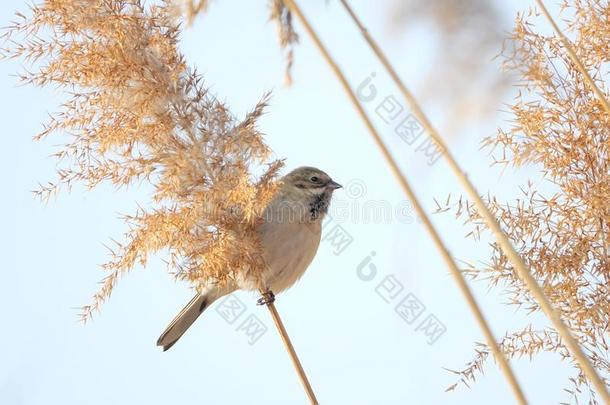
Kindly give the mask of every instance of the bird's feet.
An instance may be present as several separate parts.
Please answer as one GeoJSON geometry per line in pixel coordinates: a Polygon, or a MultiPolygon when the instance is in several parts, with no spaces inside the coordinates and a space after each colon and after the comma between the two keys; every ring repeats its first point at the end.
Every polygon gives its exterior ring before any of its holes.
{"type": "Polygon", "coordinates": [[[271,290],[267,290],[267,291],[262,293],[260,298],[257,301],[257,305],[268,305],[274,302],[275,300],[275,296],[271,290]]]}

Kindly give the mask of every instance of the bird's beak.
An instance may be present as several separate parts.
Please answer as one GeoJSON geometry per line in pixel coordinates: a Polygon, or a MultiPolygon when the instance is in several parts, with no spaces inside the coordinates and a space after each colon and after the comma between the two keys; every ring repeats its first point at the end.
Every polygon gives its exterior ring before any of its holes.
{"type": "Polygon", "coordinates": [[[337,189],[342,188],[342,185],[332,180],[327,184],[327,188],[333,190],[337,189]]]}

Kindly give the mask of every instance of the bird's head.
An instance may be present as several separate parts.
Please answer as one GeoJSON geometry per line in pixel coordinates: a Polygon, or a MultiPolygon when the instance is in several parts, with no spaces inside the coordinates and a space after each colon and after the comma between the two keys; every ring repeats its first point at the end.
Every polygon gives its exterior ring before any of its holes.
{"type": "Polygon", "coordinates": [[[303,207],[305,215],[311,220],[320,219],[326,214],[333,192],[342,186],[336,182],[327,174],[323,171],[313,167],[299,167],[282,178],[282,199],[292,204],[299,205],[303,207]]]}
{"type": "Polygon", "coordinates": [[[307,195],[320,195],[326,193],[331,193],[335,190],[342,187],[341,185],[331,179],[331,177],[322,170],[312,167],[299,167],[286,175],[283,179],[284,187],[288,188],[297,193],[307,195]]]}

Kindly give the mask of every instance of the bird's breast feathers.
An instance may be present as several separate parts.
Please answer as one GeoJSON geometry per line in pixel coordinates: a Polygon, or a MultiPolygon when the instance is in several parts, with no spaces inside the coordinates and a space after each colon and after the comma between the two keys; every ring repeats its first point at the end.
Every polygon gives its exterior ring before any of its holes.
{"type": "Polygon", "coordinates": [[[320,242],[321,234],[321,225],[320,221],[301,223],[278,223],[264,224],[261,239],[266,263],[268,267],[264,273],[264,279],[266,286],[276,293],[284,290],[294,284],[303,274],[314,258],[320,242]]]}

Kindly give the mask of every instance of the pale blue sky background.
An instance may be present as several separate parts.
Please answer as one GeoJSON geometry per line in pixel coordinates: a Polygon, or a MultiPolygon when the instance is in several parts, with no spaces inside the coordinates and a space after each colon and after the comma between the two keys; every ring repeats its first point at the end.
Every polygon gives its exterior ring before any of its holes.
{"type": "MultiPolygon", "coordinates": [[[[16,87],[15,73],[21,65],[0,62],[0,83],[4,139],[0,171],[2,175],[4,231],[0,237],[3,254],[0,312],[3,325],[0,339],[0,403],[9,405],[80,404],[307,404],[306,399],[266,309],[256,306],[250,293],[237,295],[269,329],[255,345],[249,345],[246,336],[224,321],[214,309],[207,312],[173,349],[164,354],[154,345],[159,333],[192,295],[187,286],[173,281],[160,258],[124,277],[100,315],[84,327],[78,322],[78,307],[87,304],[103,274],[99,266],[107,257],[103,244],[126,230],[117,213],[133,212],[137,201],[146,201],[149,194],[145,187],[116,192],[108,185],[89,192],[79,187],[44,206],[30,194],[39,182],[54,179],[54,161],[48,157],[61,138],[37,144],[30,140],[60,99],[53,90],[16,87]]],[[[337,256],[329,243],[324,243],[307,274],[297,286],[279,297],[277,305],[322,404],[511,404],[515,402],[497,369],[491,364],[471,389],[460,387],[453,393],[443,392],[456,379],[442,367],[458,369],[473,357],[473,343],[483,339],[460,295],[422,226],[416,222],[377,224],[351,220],[341,223],[354,242],[337,256]],[[432,347],[415,325],[407,325],[375,292],[376,284],[391,273],[405,286],[400,298],[412,292],[426,305],[426,314],[435,314],[448,330],[432,347]],[[373,250],[378,276],[367,283],[357,277],[356,268],[373,250]]],[[[274,89],[273,103],[260,124],[277,156],[287,158],[288,169],[307,164],[321,167],[343,184],[363,184],[366,192],[356,201],[340,190],[336,195],[352,208],[367,201],[385,201],[397,207],[405,200],[380,155],[328,68],[298,25],[302,43],[296,50],[293,88],[282,87],[283,60],[276,44],[275,27],[267,22],[266,2],[214,1],[209,13],[184,35],[183,50],[218,95],[242,116],[266,90],[274,89]]],[[[375,70],[381,94],[397,94],[337,3],[307,2],[305,9],[356,85],[375,70]]],[[[388,2],[354,1],[354,5],[410,84],[426,69],[430,39],[417,32],[408,38],[388,29],[388,2]]],[[[485,124],[473,126],[451,142],[458,158],[483,193],[490,190],[503,197],[515,197],[527,171],[511,176],[488,168],[489,158],[479,150],[479,140],[506,122],[499,114],[485,124]]],[[[443,161],[430,168],[422,155],[400,141],[380,119],[375,120],[428,210],[434,210],[433,198],[461,194],[443,161]]],[[[532,404],[552,404],[568,399],[562,389],[573,370],[556,356],[544,354],[534,362],[523,360],[512,363],[532,404]]],[[[497,336],[531,322],[502,303],[504,298],[481,283],[473,285],[497,336]]],[[[487,246],[463,239],[466,230],[448,214],[434,217],[454,255],[461,259],[485,259],[487,246]]],[[[0,9],[2,26],[17,8],[25,10],[24,1],[8,0],[0,9]]],[[[507,21],[511,21],[517,5],[506,5],[507,21]]],[[[443,116],[432,116],[439,125],[443,116]]]]}

